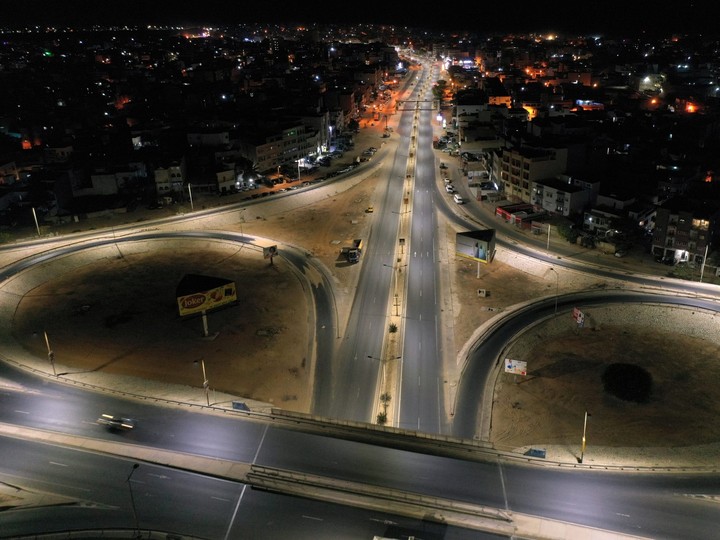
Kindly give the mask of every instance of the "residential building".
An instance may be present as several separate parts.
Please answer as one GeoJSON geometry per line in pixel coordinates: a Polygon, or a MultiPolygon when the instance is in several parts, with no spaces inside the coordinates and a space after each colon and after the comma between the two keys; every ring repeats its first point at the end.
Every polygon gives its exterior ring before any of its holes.
{"type": "Polygon", "coordinates": [[[521,202],[530,203],[532,199],[532,187],[535,182],[556,176],[565,172],[567,160],[567,150],[562,148],[556,149],[529,147],[520,147],[503,150],[500,156],[499,168],[495,170],[495,174],[499,174],[498,178],[508,200],[515,202],[521,202]]]}
{"type": "Polygon", "coordinates": [[[682,197],[674,197],[661,206],[657,208],[656,221],[652,241],[652,251],[657,257],[672,258],[676,262],[685,262],[702,263],[710,246],[711,235],[717,231],[720,214],[720,207],[716,202],[712,204],[703,204],[698,201],[682,197]]]}
{"type": "Polygon", "coordinates": [[[568,217],[581,214],[591,201],[593,197],[592,190],[581,185],[557,178],[550,178],[548,179],[543,179],[532,182],[532,194],[530,202],[535,206],[540,208],[552,214],[568,217]]]}

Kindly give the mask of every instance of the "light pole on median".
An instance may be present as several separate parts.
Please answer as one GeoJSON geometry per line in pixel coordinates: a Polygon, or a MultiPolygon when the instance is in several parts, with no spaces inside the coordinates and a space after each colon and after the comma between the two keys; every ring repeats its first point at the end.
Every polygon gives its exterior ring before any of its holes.
{"type": "MultiPolygon", "coordinates": [[[[386,264],[382,265],[393,269],[397,269],[397,274],[395,274],[395,282],[393,288],[395,290],[397,290],[398,280],[400,278],[396,275],[402,273],[402,268],[407,267],[407,264],[395,266],[386,264]]],[[[395,312],[395,316],[399,316],[399,307],[400,303],[399,300],[399,296],[397,292],[395,292],[394,297],[395,312]]]]}
{"type": "MultiPolygon", "coordinates": [[[[366,358],[376,360],[381,363],[382,369],[382,377],[381,386],[385,385],[386,377],[386,368],[387,360],[384,360],[380,358],[369,355],[368,354],[366,358]]],[[[387,359],[390,360],[399,360],[403,357],[399,356],[396,356],[398,357],[394,357],[387,359]]]]}

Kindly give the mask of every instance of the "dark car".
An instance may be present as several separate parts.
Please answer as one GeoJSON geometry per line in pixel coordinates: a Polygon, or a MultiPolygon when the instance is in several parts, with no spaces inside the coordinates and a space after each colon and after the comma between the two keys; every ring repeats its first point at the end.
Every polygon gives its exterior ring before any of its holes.
{"type": "Polygon", "coordinates": [[[98,419],[96,423],[107,426],[111,430],[119,431],[120,430],[132,430],[135,426],[135,422],[133,419],[104,413],[98,419]]]}

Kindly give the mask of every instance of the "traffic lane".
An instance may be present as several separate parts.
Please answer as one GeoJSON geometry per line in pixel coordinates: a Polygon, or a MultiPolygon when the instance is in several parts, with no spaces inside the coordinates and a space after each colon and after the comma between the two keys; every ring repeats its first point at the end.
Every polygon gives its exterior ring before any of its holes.
{"type": "Polygon", "coordinates": [[[496,464],[458,460],[353,441],[278,429],[270,429],[263,445],[258,454],[257,463],[261,465],[356,482],[387,488],[397,489],[502,508],[504,503],[502,486],[496,464]]]}
{"type": "Polygon", "coordinates": [[[24,508],[18,511],[4,510],[1,516],[2,530],[0,536],[9,537],[46,532],[108,528],[134,529],[133,499],[139,528],[171,531],[199,537],[222,538],[234,505],[237,501],[241,484],[234,483],[145,463],[136,468],[133,461],[110,456],[17,439],[0,437],[3,456],[0,473],[8,483],[44,493],[59,495],[67,499],[67,504],[24,508]]]}
{"type": "Polygon", "coordinates": [[[508,509],[515,511],[630,534],[637,534],[653,538],[677,538],[702,540],[713,537],[720,517],[720,508],[708,505],[707,500],[687,496],[694,494],[718,494],[717,478],[710,475],[646,474],[628,474],[586,471],[568,471],[504,466],[503,471],[508,497],[508,509]]]}
{"type": "Polygon", "coordinates": [[[209,413],[196,413],[180,407],[159,406],[153,401],[147,403],[132,399],[127,400],[53,383],[47,383],[43,391],[24,392],[6,388],[0,395],[0,421],[21,426],[101,439],[155,447],[241,461],[250,461],[260,443],[265,427],[261,423],[239,421],[240,413],[224,412],[225,417],[209,413]],[[97,419],[104,412],[131,418],[135,421],[135,427],[128,431],[114,431],[98,423],[97,419]]]}

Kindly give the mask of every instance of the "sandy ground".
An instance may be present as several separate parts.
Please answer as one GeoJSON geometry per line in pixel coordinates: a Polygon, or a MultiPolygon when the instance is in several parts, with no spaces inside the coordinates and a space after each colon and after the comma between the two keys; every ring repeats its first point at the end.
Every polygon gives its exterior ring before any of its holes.
{"type": "MultiPolygon", "coordinates": [[[[273,268],[254,251],[219,243],[191,241],[181,250],[168,246],[106,259],[43,284],[22,298],[13,326],[15,337],[38,358],[46,355],[42,330],[49,332],[58,361],[76,371],[128,375],[199,387],[203,380],[200,362],[204,362],[212,389],[268,403],[291,411],[311,412],[313,359],[307,325],[313,321],[301,279],[278,258],[273,268]],[[238,304],[209,314],[209,330],[214,339],[203,338],[201,318],[180,319],[174,301],[177,282],[189,272],[233,279],[238,285],[238,304]]],[[[536,327],[515,345],[514,353],[532,358],[527,379],[520,380],[501,374],[495,388],[490,439],[501,450],[533,445],[577,443],[585,409],[593,414],[588,432],[595,444],[610,446],[679,446],[719,441],[720,427],[714,420],[720,411],[720,394],[710,382],[717,379],[717,345],[682,333],[660,333],[641,326],[612,326],[579,331],[567,319],[536,327]],[[621,361],[644,365],[653,375],[657,388],[650,403],[643,405],[626,404],[603,394],[599,380],[605,365],[621,361]]],[[[222,228],[250,235],[259,235],[302,247],[327,266],[335,282],[342,318],[352,298],[360,265],[348,266],[339,256],[340,247],[353,238],[367,236],[374,215],[364,211],[372,203],[383,174],[380,170],[355,187],[311,205],[274,213],[252,206],[235,222],[222,228]]],[[[445,360],[448,399],[462,367],[456,356],[480,326],[515,304],[555,293],[556,280],[545,271],[523,271],[499,258],[478,270],[476,263],[449,255],[449,336],[454,348],[445,360]],[[491,291],[488,297],[477,296],[478,287],[491,291]]],[[[606,285],[577,275],[562,275],[560,293],[606,285]]],[[[439,234],[452,255],[455,228],[441,220],[439,234]]]]}

